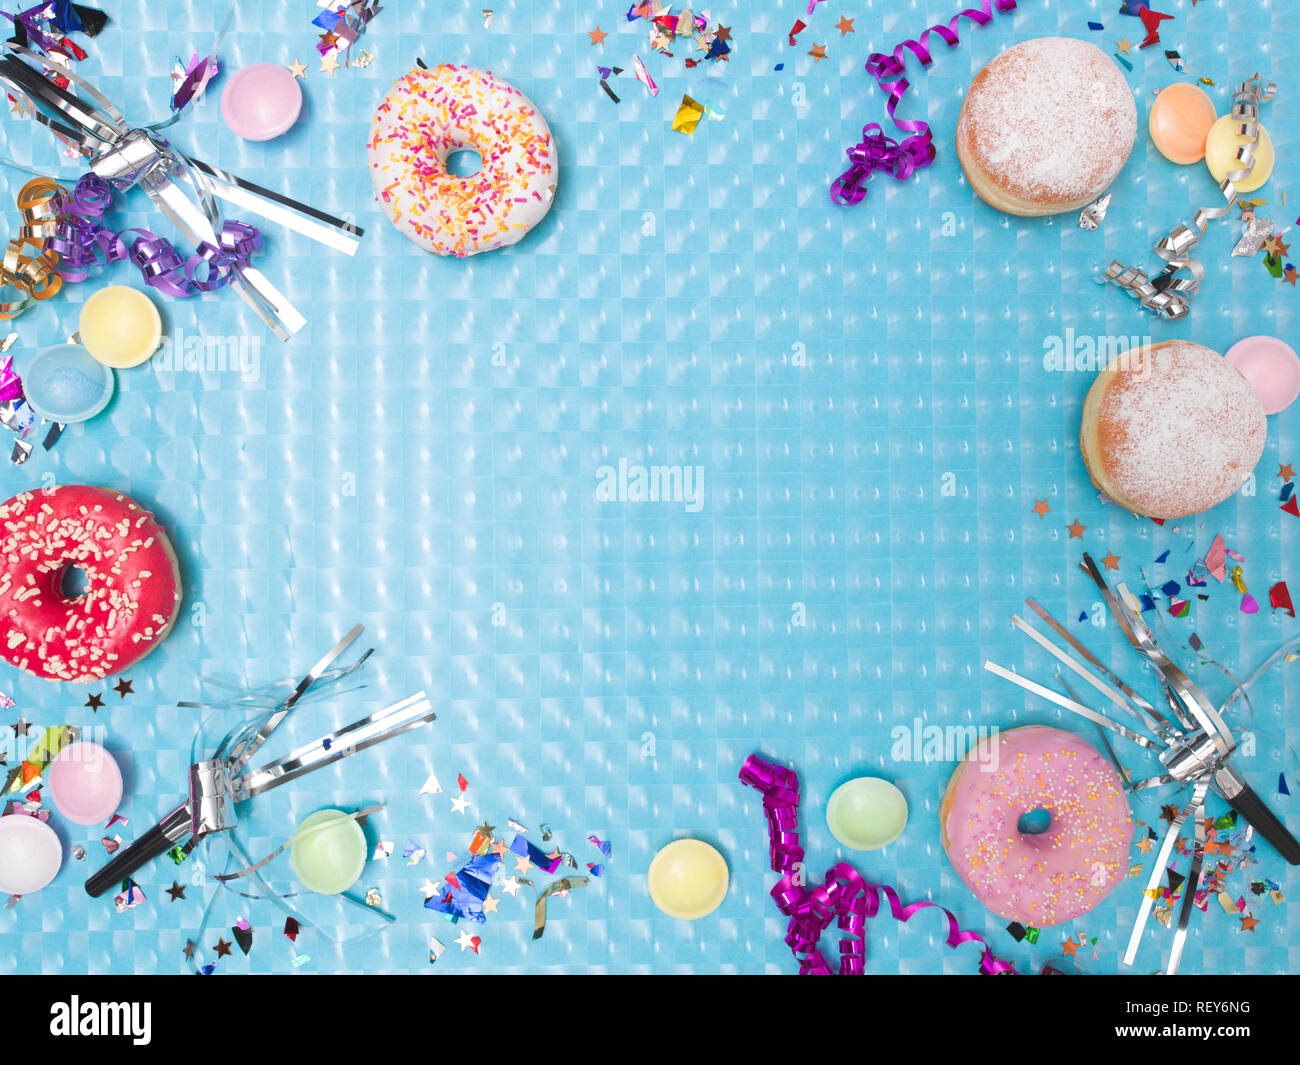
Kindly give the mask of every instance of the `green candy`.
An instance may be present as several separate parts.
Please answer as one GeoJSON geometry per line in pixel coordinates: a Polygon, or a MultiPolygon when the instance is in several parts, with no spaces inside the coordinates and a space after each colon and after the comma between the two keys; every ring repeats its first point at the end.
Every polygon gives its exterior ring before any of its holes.
{"type": "Polygon", "coordinates": [[[905,797],[894,784],[880,778],[860,777],[844,783],[833,792],[827,805],[826,820],[831,833],[843,846],[860,851],[877,850],[896,840],[902,833],[907,823],[908,809],[905,797]]]}
{"type": "Polygon", "coordinates": [[[350,888],[360,876],[367,859],[367,847],[364,835],[356,820],[339,810],[327,809],[311,814],[299,827],[290,848],[290,862],[296,876],[306,889],[325,895],[336,895],[350,888]]]}

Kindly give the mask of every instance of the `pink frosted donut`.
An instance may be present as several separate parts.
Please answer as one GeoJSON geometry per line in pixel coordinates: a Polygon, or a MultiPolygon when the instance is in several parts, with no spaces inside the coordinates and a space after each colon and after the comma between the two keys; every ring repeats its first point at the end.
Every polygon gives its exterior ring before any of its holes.
{"type": "Polygon", "coordinates": [[[123,494],[91,486],[58,486],[51,489],[20,493],[0,507],[0,658],[22,670],[50,680],[94,681],[138,663],[169,634],[179,609],[181,586],[175,555],[166,535],[152,515],[123,494]],[[69,568],[85,573],[86,591],[74,598],[63,594],[62,581],[69,568]]]}
{"type": "Polygon", "coordinates": [[[1038,928],[1063,923],[1090,911],[1126,875],[1132,827],[1129,804],[1115,770],[1096,749],[1072,733],[1044,726],[1027,726],[983,740],[952,775],[939,810],[944,849],[960,877],[983,904],[1003,918],[1038,928]],[[1044,832],[1032,834],[1019,831],[1020,816],[1036,810],[1046,810],[1052,819],[1044,832]]]}

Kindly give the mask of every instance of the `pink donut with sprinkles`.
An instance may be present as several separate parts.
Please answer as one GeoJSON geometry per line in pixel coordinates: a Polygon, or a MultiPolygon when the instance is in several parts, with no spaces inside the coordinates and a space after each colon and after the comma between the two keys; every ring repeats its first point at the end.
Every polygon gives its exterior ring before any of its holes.
{"type": "Polygon", "coordinates": [[[151,514],[124,495],[94,486],[62,486],[19,494],[0,506],[0,549],[5,563],[0,576],[0,657],[17,668],[46,679],[90,682],[114,674],[141,661],[169,634],[180,606],[181,587],[175,554],[164,531],[151,514]],[[63,580],[72,568],[84,572],[86,591],[72,598],[63,593],[63,580]]]}
{"type": "Polygon", "coordinates": [[[939,810],[944,849],[960,877],[984,905],[1004,919],[1042,928],[1071,920],[1096,907],[1127,873],[1129,845],[1133,829],[1128,800],[1117,773],[1096,749],[1072,733],[1044,726],[1027,726],[984,739],[952,775],[939,810]],[[1045,830],[1035,833],[1020,831],[1020,818],[1039,810],[1051,816],[1045,830]]]}
{"type": "Polygon", "coordinates": [[[431,69],[417,68],[398,80],[379,106],[373,120],[367,153],[371,178],[379,200],[397,229],[427,250],[437,255],[463,257],[516,243],[546,215],[554,199],[558,170],[557,150],[545,118],[522,92],[490,73],[469,67],[443,64],[431,69]],[[482,163],[478,173],[464,178],[447,172],[447,157],[464,149],[478,153],[482,163]]]}

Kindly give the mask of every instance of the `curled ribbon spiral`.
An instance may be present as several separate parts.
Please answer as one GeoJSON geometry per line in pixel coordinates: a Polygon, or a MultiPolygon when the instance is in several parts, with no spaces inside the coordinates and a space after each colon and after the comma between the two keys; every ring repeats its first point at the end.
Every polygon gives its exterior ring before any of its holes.
{"type": "Polygon", "coordinates": [[[916,902],[905,907],[894,888],[869,883],[848,863],[838,863],[828,871],[823,885],[810,889],[803,885],[802,869],[805,850],[800,846],[798,827],[799,790],[797,774],[752,754],[740,769],[739,780],[761,792],[768,825],[772,869],[783,875],[770,893],[782,913],[790,918],[786,941],[800,964],[800,975],[830,975],[831,969],[817,944],[833,920],[846,935],[840,940],[840,975],[862,975],[865,969],[865,922],[880,912],[882,895],[888,903],[891,915],[903,924],[922,909],[937,908],[946,916],[948,924],[947,944],[953,948],[969,941],[984,944],[979,971],[988,975],[1015,973],[1011,964],[995,958],[981,934],[962,930],[954,914],[933,902],[916,902]]]}
{"type": "Polygon", "coordinates": [[[1155,253],[1166,262],[1164,270],[1153,279],[1140,270],[1114,260],[1098,279],[1100,283],[1114,283],[1138,300],[1140,305],[1167,320],[1178,320],[1188,315],[1190,298],[1205,275],[1204,266],[1189,254],[1207,231],[1209,221],[1224,217],[1238,200],[1235,183],[1248,177],[1254,169],[1254,153],[1260,140],[1259,105],[1275,96],[1276,86],[1257,73],[1236,88],[1232,114],[1237,123],[1236,134],[1248,140],[1238,148],[1236,155],[1239,166],[1226,174],[1219,187],[1226,202],[1220,207],[1198,208],[1190,225],[1180,223],[1156,244],[1155,253]]]}
{"type": "Polygon", "coordinates": [[[940,23],[926,29],[917,40],[908,39],[897,45],[891,54],[873,53],[866,64],[866,72],[888,96],[886,112],[898,129],[910,135],[900,145],[884,137],[880,125],[872,123],[864,128],[862,142],[846,151],[852,165],[831,185],[830,196],[835,203],[850,206],[860,203],[865,196],[865,180],[874,169],[888,169],[899,181],[933,162],[935,155],[932,131],[925,121],[897,118],[895,111],[911,85],[905,76],[905,60],[909,51],[927,68],[933,61],[930,45],[930,34],[937,34],[950,49],[959,43],[959,25],[963,17],[982,27],[991,21],[995,12],[1004,13],[1016,9],[1018,0],[980,0],[979,7],[962,10],[946,24],[940,23]],[[880,131],[878,144],[873,132],[880,131]]]}
{"type": "Polygon", "coordinates": [[[18,235],[8,242],[0,268],[0,286],[12,286],[25,294],[18,300],[0,302],[0,320],[14,319],[36,302],[55,296],[64,281],[57,271],[59,256],[48,245],[55,233],[60,200],[65,190],[51,179],[40,177],[27,182],[19,191],[16,200],[23,222],[18,235]]]}

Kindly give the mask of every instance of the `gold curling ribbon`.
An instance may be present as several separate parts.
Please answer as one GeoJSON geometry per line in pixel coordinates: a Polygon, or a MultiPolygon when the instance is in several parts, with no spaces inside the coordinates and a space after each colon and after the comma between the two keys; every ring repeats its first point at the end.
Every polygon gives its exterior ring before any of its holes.
{"type": "Polygon", "coordinates": [[[9,241],[0,265],[0,288],[10,286],[20,290],[26,295],[18,300],[0,302],[0,320],[12,319],[23,313],[35,302],[50,298],[60,290],[64,279],[56,272],[59,258],[56,252],[46,247],[46,241],[55,235],[57,220],[56,204],[67,193],[54,179],[40,177],[27,182],[17,194],[17,206],[23,221],[18,236],[9,241]]]}

